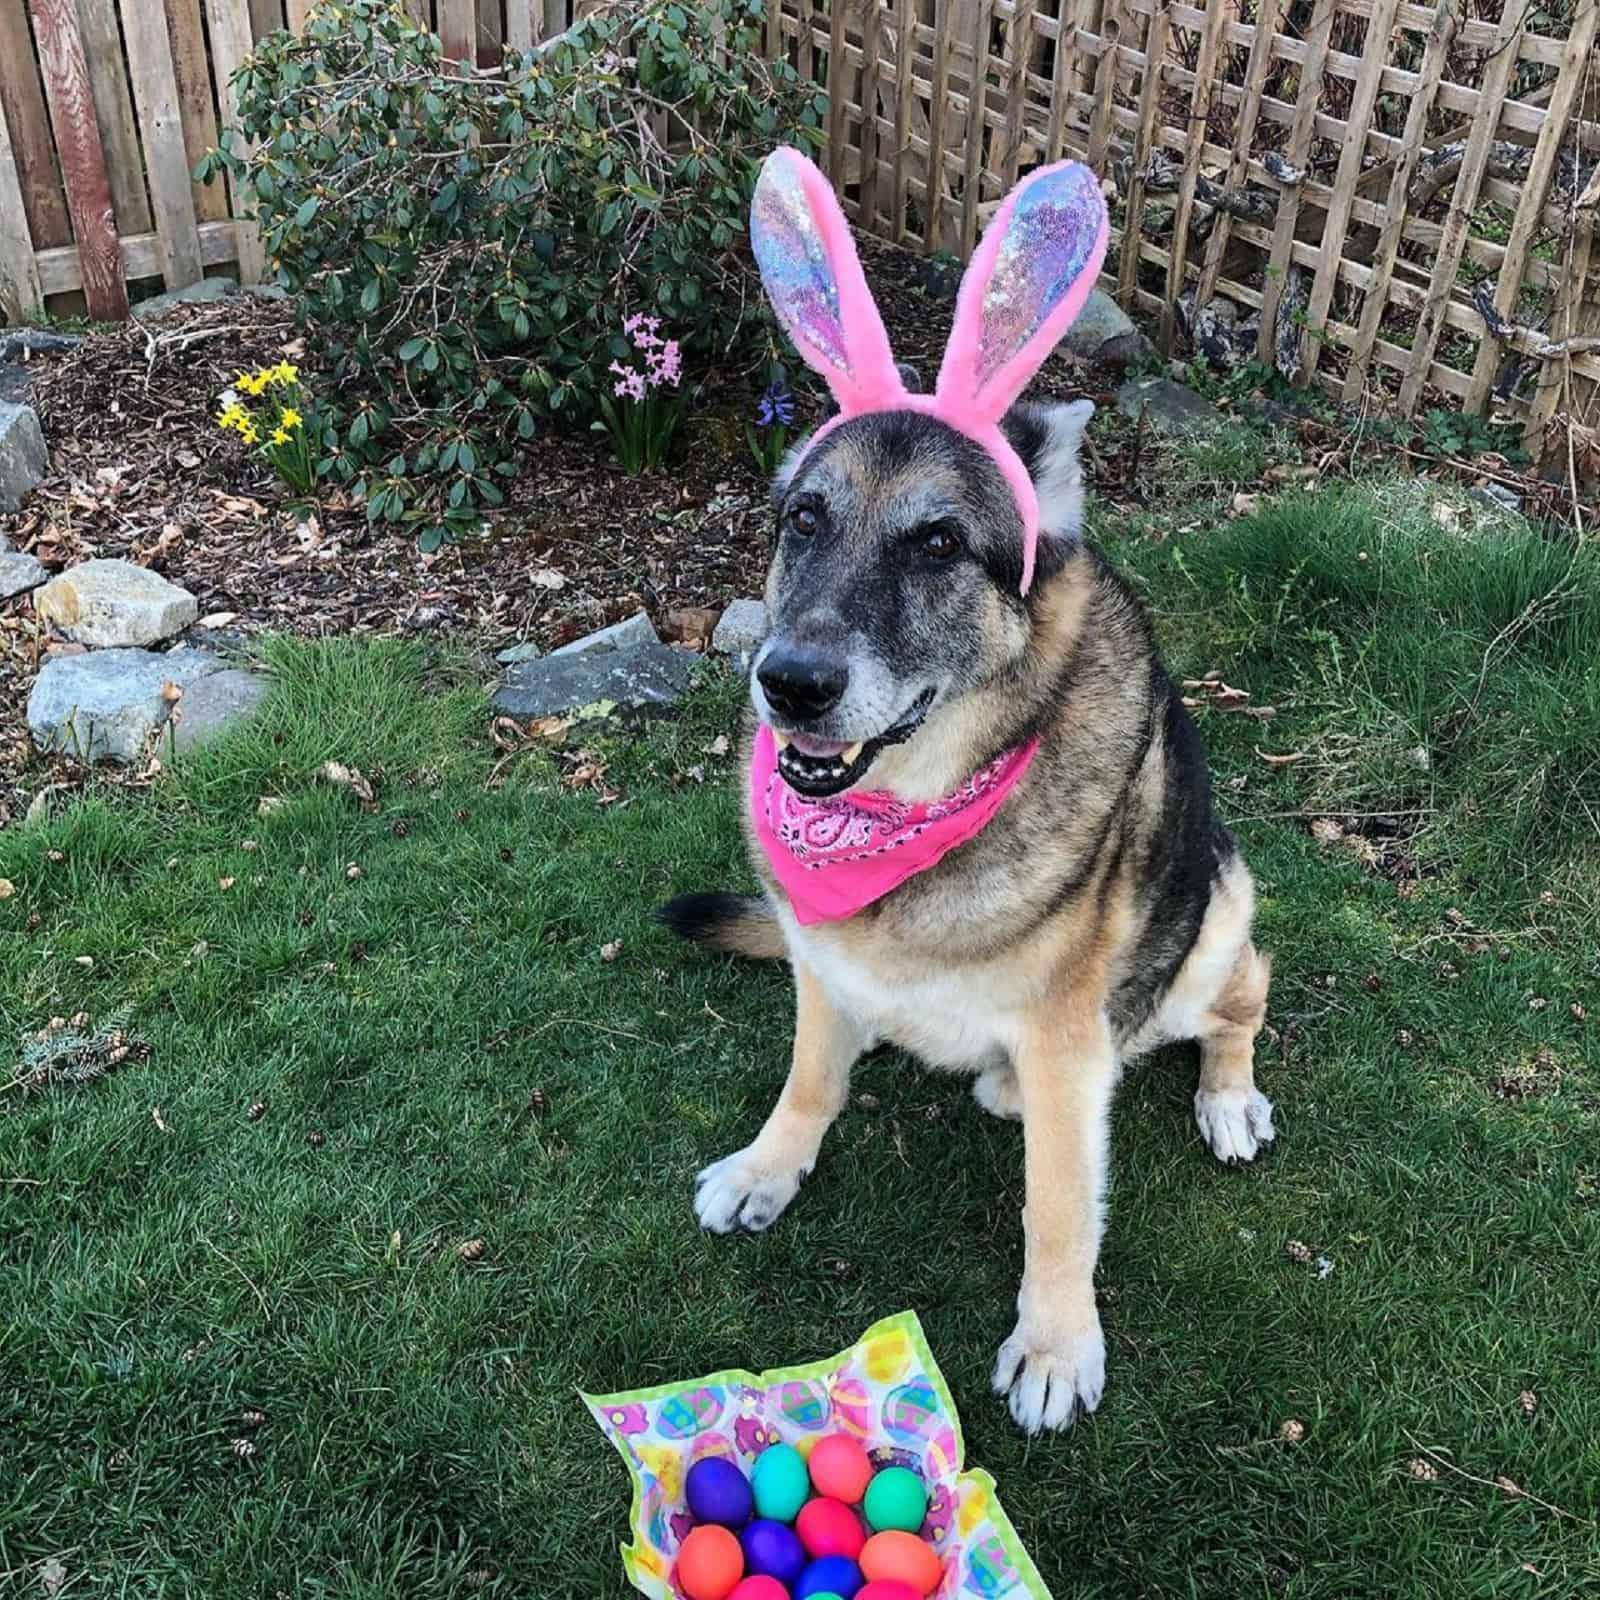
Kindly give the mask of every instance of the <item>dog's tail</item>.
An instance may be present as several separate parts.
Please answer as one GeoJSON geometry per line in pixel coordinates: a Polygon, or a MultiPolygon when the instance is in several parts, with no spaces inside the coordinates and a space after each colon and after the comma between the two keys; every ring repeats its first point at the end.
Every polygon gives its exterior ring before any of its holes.
{"type": "Polygon", "coordinates": [[[704,892],[682,895],[655,909],[655,918],[678,936],[709,949],[739,954],[752,959],[782,959],[787,951],[780,927],[767,902],[762,897],[737,895],[725,892],[704,892]]]}

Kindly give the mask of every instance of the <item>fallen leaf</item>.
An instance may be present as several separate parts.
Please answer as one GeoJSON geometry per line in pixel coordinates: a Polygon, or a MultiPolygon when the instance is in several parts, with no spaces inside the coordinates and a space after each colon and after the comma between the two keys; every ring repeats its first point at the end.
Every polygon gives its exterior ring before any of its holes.
{"type": "Polygon", "coordinates": [[[664,620],[666,637],[670,640],[692,646],[704,646],[710,639],[719,619],[719,613],[715,608],[699,607],[669,609],[664,620]]]}
{"type": "Polygon", "coordinates": [[[224,892],[228,891],[233,887],[236,880],[233,876],[223,876],[218,879],[219,889],[224,892]]]}
{"type": "Polygon", "coordinates": [[[376,812],[378,808],[372,786],[358,768],[330,760],[317,769],[316,776],[320,780],[347,788],[359,802],[361,810],[369,813],[376,812]]]}
{"type": "Polygon", "coordinates": [[[15,885],[10,879],[0,878],[0,900],[10,899],[15,893],[15,885]]]}
{"type": "Polygon", "coordinates": [[[38,1574],[41,1587],[47,1596],[55,1596],[65,1583],[67,1578],[67,1569],[58,1557],[53,1556],[39,1565],[38,1574]]]}
{"type": "Polygon", "coordinates": [[[163,686],[161,692],[161,699],[170,704],[175,704],[183,695],[183,688],[175,682],[168,680],[163,686]]]}
{"type": "Polygon", "coordinates": [[[76,964],[86,969],[92,969],[94,965],[94,958],[90,956],[80,956],[73,959],[76,964]]]}
{"type": "Polygon", "coordinates": [[[1319,469],[1314,465],[1280,463],[1268,468],[1263,475],[1263,481],[1269,484],[1301,483],[1315,480],[1319,475],[1319,469]]]}
{"type": "Polygon", "coordinates": [[[1344,829],[1336,819],[1322,817],[1313,820],[1310,831],[1316,841],[1327,846],[1336,843],[1344,838],[1344,829]]]}
{"type": "Polygon", "coordinates": [[[1299,762],[1305,758],[1304,752],[1281,753],[1269,753],[1255,746],[1255,753],[1265,764],[1275,767],[1285,766],[1299,762]]]}
{"type": "Polygon", "coordinates": [[[563,589],[568,581],[563,575],[552,569],[545,568],[532,571],[529,575],[529,582],[537,587],[553,591],[563,589]]]}
{"type": "Polygon", "coordinates": [[[165,1134],[171,1134],[172,1130],[163,1118],[162,1109],[158,1106],[152,1106],[152,1118],[158,1129],[165,1134]]]}
{"type": "Polygon", "coordinates": [[[615,940],[603,944],[600,949],[600,956],[603,961],[609,963],[614,962],[622,952],[623,944],[622,940],[615,940]]]}
{"type": "Polygon", "coordinates": [[[267,817],[283,810],[286,804],[285,798],[277,796],[263,796],[258,800],[257,812],[258,816],[267,817]]]}
{"type": "Polygon", "coordinates": [[[547,716],[531,720],[525,727],[526,736],[531,739],[553,739],[561,737],[572,727],[573,719],[569,717],[547,716]]]}
{"type": "Polygon", "coordinates": [[[1237,518],[1253,514],[1257,510],[1261,497],[1259,492],[1239,492],[1234,495],[1230,512],[1231,518],[1237,518]]]}
{"type": "Polygon", "coordinates": [[[199,619],[195,626],[204,629],[215,629],[224,627],[238,619],[239,613],[231,611],[220,611],[212,613],[199,619]]]}
{"type": "Polygon", "coordinates": [[[722,757],[728,755],[730,748],[730,741],[727,735],[723,734],[717,736],[710,745],[704,747],[704,753],[717,757],[722,757]]]}
{"type": "Polygon", "coordinates": [[[362,874],[362,868],[356,863],[352,862],[345,868],[345,878],[350,881],[355,881],[361,878],[362,874]]]}

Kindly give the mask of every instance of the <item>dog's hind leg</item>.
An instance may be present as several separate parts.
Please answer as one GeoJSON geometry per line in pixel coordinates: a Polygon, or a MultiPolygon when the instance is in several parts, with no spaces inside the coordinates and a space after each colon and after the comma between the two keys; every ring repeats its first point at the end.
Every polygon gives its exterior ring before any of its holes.
{"type": "Polygon", "coordinates": [[[824,1134],[845,1104],[851,1068],[867,1042],[856,1025],[836,1008],[809,969],[795,963],[796,1023],[791,1070],[775,1107],[753,1143],[700,1172],[694,1209],[703,1228],[722,1234],[740,1228],[758,1231],[767,1227],[783,1212],[814,1165],[824,1134]]]}
{"type": "Polygon", "coordinates": [[[1275,1137],[1272,1103],[1255,1088],[1253,1072],[1254,1039],[1263,1025],[1271,962],[1247,941],[1216,998],[1201,1018],[1197,1033],[1201,1054],[1200,1078],[1194,1105],[1197,1126],[1218,1159],[1228,1163],[1249,1162],[1275,1137]]]}

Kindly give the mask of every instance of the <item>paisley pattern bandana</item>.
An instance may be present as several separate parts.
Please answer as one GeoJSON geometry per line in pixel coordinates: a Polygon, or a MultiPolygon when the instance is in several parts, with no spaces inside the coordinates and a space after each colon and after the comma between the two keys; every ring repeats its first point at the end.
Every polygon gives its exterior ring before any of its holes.
{"type": "Polygon", "coordinates": [[[756,834],[801,926],[849,918],[980,833],[1028,768],[1039,746],[1037,737],[998,756],[949,795],[930,804],[910,804],[885,791],[809,799],[796,793],[780,775],[772,732],[765,725],[757,732],[752,759],[751,801],[756,834]]]}

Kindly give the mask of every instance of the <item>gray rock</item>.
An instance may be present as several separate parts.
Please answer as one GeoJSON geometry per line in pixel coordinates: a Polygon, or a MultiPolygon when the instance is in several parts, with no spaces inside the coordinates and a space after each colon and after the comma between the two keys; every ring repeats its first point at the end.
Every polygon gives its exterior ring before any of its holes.
{"type": "Polygon", "coordinates": [[[135,319],[148,322],[161,320],[183,305],[216,302],[237,291],[238,283],[234,278],[227,276],[204,277],[196,283],[142,301],[132,307],[131,314],[135,319]]]}
{"type": "Polygon", "coordinates": [[[65,752],[85,761],[139,761],[170,715],[174,704],[162,694],[168,682],[185,689],[223,668],[218,658],[199,651],[165,655],[134,649],[112,649],[47,660],[36,681],[26,708],[30,731],[40,750],[65,752]]]}
{"type": "Polygon", "coordinates": [[[1082,360],[1105,364],[1124,366],[1142,356],[1149,348],[1148,342],[1114,299],[1096,287],[1090,294],[1082,310],[1062,340],[1060,348],[1068,354],[1082,360]]]}
{"type": "Polygon", "coordinates": [[[1210,402],[1182,385],[1164,377],[1144,377],[1126,380],[1116,392],[1116,405],[1120,414],[1137,420],[1143,412],[1151,427],[1162,433],[1175,434],[1211,431],[1223,426],[1225,420],[1210,402]]]}
{"type": "Polygon", "coordinates": [[[690,686],[697,656],[671,648],[654,639],[620,650],[594,650],[573,654],[554,654],[543,659],[515,664],[490,699],[495,712],[523,719],[552,716],[608,702],[623,716],[638,716],[663,709],[678,700],[690,686]]]}
{"type": "Polygon", "coordinates": [[[190,593],[146,568],[121,560],[92,560],[70,569],[48,583],[35,597],[35,612],[71,639],[95,647],[144,646],[169,638],[196,620],[199,605],[190,593]]]}
{"type": "Polygon", "coordinates": [[[82,343],[82,336],[41,329],[22,328],[0,333],[0,363],[16,361],[34,355],[59,353],[76,347],[82,343]]]}
{"type": "Polygon", "coordinates": [[[13,512],[19,510],[23,500],[47,474],[49,462],[48,452],[36,415],[27,407],[0,400],[0,512],[13,512]]]}
{"type": "Polygon", "coordinates": [[[0,553],[0,601],[39,586],[47,581],[49,574],[42,564],[33,556],[19,553],[0,553]]]}
{"type": "MultiPolygon", "coordinates": [[[[252,715],[270,691],[270,680],[258,674],[238,669],[226,669],[210,673],[191,684],[175,708],[171,721],[172,748],[181,755],[231,729],[252,715]]],[[[185,659],[201,652],[187,651],[181,653],[174,651],[166,657],[185,659]]]]}
{"type": "Polygon", "coordinates": [[[543,653],[537,644],[531,641],[524,641],[497,652],[496,662],[507,665],[525,661],[539,659],[543,653]]]}
{"type": "Polygon", "coordinates": [[[744,598],[733,601],[724,611],[713,633],[712,647],[715,652],[743,661],[752,655],[766,637],[768,630],[768,619],[765,603],[758,599],[744,598]]]}
{"type": "Polygon", "coordinates": [[[243,287],[240,292],[246,296],[265,301],[283,301],[289,299],[289,291],[281,285],[268,283],[260,283],[243,287]]]}
{"type": "Polygon", "coordinates": [[[552,659],[603,651],[621,650],[658,642],[657,636],[647,614],[641,610],[623,621],[573,641],[551,652],[552,659]]]}

